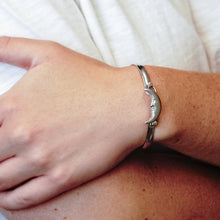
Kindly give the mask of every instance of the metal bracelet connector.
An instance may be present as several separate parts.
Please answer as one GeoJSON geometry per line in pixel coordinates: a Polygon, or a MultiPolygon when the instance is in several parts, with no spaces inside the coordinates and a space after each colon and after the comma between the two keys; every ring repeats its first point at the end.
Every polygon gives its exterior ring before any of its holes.
{"type": "Polygon", "coordinates": [[[147,135],[146,140],[143,146],[143,148],[146,148],[148,145],[148,143],[152,143],[154,138],[154,130],[158,123],[158,121],[157,121],[161,111],[161,102],[159,96],[158,96],[156,88],[155,88],[150,80],[150,79],[146,70],[143,65],[135,65],[138,69],[141,74],[143,81],[144,85],[144,89],[145,93],[151,97],[151,106],[150,104],[151,110],[151,118],[145,122],[148,126],[147,135]]]}

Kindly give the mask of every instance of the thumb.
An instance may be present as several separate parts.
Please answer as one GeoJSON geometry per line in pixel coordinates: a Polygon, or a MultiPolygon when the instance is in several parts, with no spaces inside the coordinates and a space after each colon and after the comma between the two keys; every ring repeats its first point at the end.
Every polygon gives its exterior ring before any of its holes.
{"type": "Polygon", "coordinates": [[[7,37],[3,36],[5,37],[0,37],[0,62],[3,62],[17,66],[22,68],[29,69],[40,64],[44,59],[46,57],[48,58],[48,50],[45,49],[45,41],[22,38],[7,37]]]}

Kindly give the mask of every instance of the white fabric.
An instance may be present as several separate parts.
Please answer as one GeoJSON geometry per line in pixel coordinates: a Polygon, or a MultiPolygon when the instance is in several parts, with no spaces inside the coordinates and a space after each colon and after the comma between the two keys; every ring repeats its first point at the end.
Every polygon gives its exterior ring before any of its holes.
{"type": "MultiPolygon", "coordinates": [[[[16,36],[40,39],[46,39],[56,41],[74,50],[93,57],[115,66],[122,66],[134,63],[157,65],[189,70],[212,72],[220,72],[220,19],[218,18],[220,14],[220,0],[193,0],[189,1],[171,0],[77,0],[37,0],[33,1],[27,0],[5,0],[0,2],[0,35],[16,36]]],[[[6,64],[0,63],[0,94],[9,89],[26,71],[6,64]]]]}
{"type": "Polygon", "coordinates": [[[0,220],[7,220],[4,216],[0,213],[0,220]]]}
{"type": "MultiPolygon", "coordinates": [[[[175,0],[74,0],[2,0],[0,3],[0,35],[23,37],[56,41],[72,49],[115,66],[122,66],[129,65],[133,63],[157,65],[189,70],[209,72],[220,72],[220,0],[191,0],[187,1],[175,0]]],[[[25,70],[4,63],[0,63],[0,95],[6,91],[23,76],[25,70]]]]}

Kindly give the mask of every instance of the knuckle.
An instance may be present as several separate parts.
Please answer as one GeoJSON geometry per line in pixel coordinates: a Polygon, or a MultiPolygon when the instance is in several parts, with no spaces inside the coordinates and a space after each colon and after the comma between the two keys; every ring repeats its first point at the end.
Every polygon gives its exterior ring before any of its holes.
{"type": "Polygon", "coordinates": [[[47,54],[45,58],[43,59],[48,60],[50,60],[65,59],[67,53],[66,52],[68,51],[67,48],[60,44],[56,42],[51,41],[47,41],[46,44],[48,53],[47,54]]]}
{"type": "Polygon", "coordinates": [[[30,167],[35,167],[33,168],[39,169],[40,173],[41,172],[46,168],[47,168],[50,163],[51,159],[51,155],[50,154],[46,149],[47,148],[43,147],[37,146],[37,149],[36,147],[33,153],[32,151],[32,156],[29,158],[28,163],[30,167]]]}
{"type": "Polygon", "coordinates": [[[17,208],[25,208],[34,204],[34,198],[31,196],[23,194],[20,194],[16,196],[13,200],[13,204],[11,204],[12,207],[17,208]]]}
{"type": "Polygon", "coordinates": [[[54,41],[44,41],[47,43],[48,47],[55,48],[59,48],[61,45],[58,43],[54,41]]]}
{"type": "Polygon", "coordinates": [[[71,181],[71,176],[70,172],[68,172],[64,169],[62,168],[60,168],[58,169],[50,175],[50,181],[58,186],[62,188],[62,187],[66,187],[71,181]]]}
{"type": "Polygon", "coordinates": [[[28,139],[28,131],[21,126],[17,126],[19,127],[14,128],[12,132],[11,133],[11,140],[15,143],[20,143],[18,144],[25,143],[26,143],[28,139]]]}
{"type": "Polygon", "coordinates": [[[59,54],[61,51],[62,46],[58,43],[53,41],[46,41],[48,51],[51,55],[52,56],[59,55],[59,54]]]}
{"type": "Polygon", "coordinates": [[[34,133],[31,128],[26,128],[28,127],[20,125],[16,127],[15,127],[11,133],[11,137],[10,138],[13,143],[20,144],[28,144],[32,142],[34,138],[34,133]]]}
{"type": "Polygon", "coordinates": [[[19,194],[21,193],[14,195],[16,194],[11,194],[6,193],[0,200],[1,207],[5,208],[7,210],[13,210],[25,208],[29,207],[35,204],[34,197],[31,197],[24,194],[19,194]]]}

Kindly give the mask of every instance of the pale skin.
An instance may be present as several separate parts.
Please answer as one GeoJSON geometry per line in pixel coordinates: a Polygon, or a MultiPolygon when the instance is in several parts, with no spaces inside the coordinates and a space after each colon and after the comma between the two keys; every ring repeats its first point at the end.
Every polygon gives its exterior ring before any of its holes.
{"type": "MultiPolygon", "coordinates": [[[[121,68],[115,68],[70,50],[56,43],[24,39],[0,37],[0,61],[25,68],[29,71],[11,90],[0,97],[0,121],[1,125],[0,140],[1,153],[0,158],[0,205],[7,209],[20,209],[36,205],[103,174],[116,165],[131,152],[143,144],[146,134],[146,127],[144,123],[150,114],[146,109],[150,104],[150,98],[143,93],[143,85],[137,69],[133,66],[121,68]],[[12,190],[6,191],[14,186],[19,186],[12,190]]],[[[185,154],[216,165],[220,165],[220,123],[220,78],[218,74],[194,73],[172,69],[146,66],[152,81],[157,89],[162,103],[162,110],[157,128],[155,132],[155,140],[185,154]]]]}

